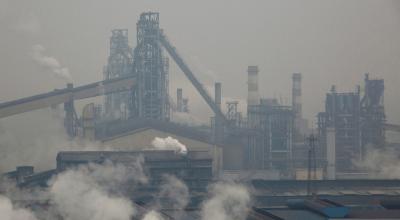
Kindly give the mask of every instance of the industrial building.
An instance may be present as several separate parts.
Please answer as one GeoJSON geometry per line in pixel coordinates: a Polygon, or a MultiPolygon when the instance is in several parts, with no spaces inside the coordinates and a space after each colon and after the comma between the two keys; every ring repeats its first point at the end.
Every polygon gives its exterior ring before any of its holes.
{"type": "MultiPolygon", "coordinates": [[[[326,95],[325,112],[318,113],[318,131],[321,147],[319,153],[319,157],[326,157],[328,166],[333,166],[338,173],[355,173],[359,172],[359,168],[354,164],[354,160],[358,161],[362,161],[368,149],[384,149],[385,145],[385,115],[383,99],[384,95],[384,81],[381,79],[370,79],[368,74],[365,75],[364,90],[362,92],[359,85],[355,92],[344,92],[346,93],[337,92],[335,86],[332,86],[331,92],[326,95]]],[[[321,163],[320,166],[325,166],[321,163]]]]}
{"type": "Polygon", "coordinates": [[[366,74],[363,92],[358,86],[355,92],[340,93],[333,87],[326,97],[325,110],[317,115],[317,143],[310,156],[310,144],[305,137],[311,134],[307,120],[302,116],[302,73],[292,74],[292,106],[284,105],[274,98],[264,97],[259,93],[258,76],[262,72],[256,64],[247,67],[248,96],[247,101],[247,115],[238,110],[238,101],[222,102],[222,83],[215,82],[214,98],[209,94],[160,27],[159,13],[153,12],[141,13],[136,26],[136,46],[129,45],[128,29],[115,29],[111,31],[110,50],[107,63],[104,68],[104,81],[78,87],[68,84],[67,88],[0,104],[0,118],[38,109],[64,104],[66,131],[71,138],[83,138],[93,141],[99,141],[106,146],[127,150],[138,150],[149,145],[153,138],[172,136],[182,141],[191,150],[205,150],[212,154],[214,174],[221,175],[225,173],[262,172],[276,173],[269,178],[276,179],[303,179],[309,172],[310,164],[315,162],[315,169],[319,177],[332,179],[343,174],[362,172],[352,162],[362,160],[367,148],[383,148],[385,144],[385,130],[399,130],[399,126],[386,123],[383,99],[384,83],[383,79],[371,79],[366,74]],[[169,86],[169,57],[175,62],[214,113],[208,126],[179,125],[171,120],[171,112],[190,112],[189,100],[183,96],[183,89],[177,88],[175,97],[170,97],[169,86]],[[81,116],[75,110],[74,101],[96,96],[104,96],[104,104],[89,104],[84,107],[81,116]],[[220,110],[225,103],[227,107],[227,113],[220,110]]]}
{"type": "MultiPolygon", "coordinates": [[[[173,175],[185,182],[191,193],[184,219],[200,219],[199,210],[202,202],[207,195],[207,186],[220,180],[237,181],[248,186],[254,202],[248,212],[248,219],[297,219],[298,215],[305,219],[367,219],[373,216],[400,219],[399,203],[400,197],[399,180],[369,180],[368,172],[356,166],[354,161],[362,161],[368,149],[384,149],[388,144],[385,138],[385,130],[400,131],[400,126],[386,123],[384,104],[384,79],[372,79],[366,74],[363,91],[359,85],[354,92],[337,92],[335,85],[326,96],[325,109],[317,115],[317,134],[311,134],[308,122],[303,116],[302,103],[302,73],[292,73],[292,105],[286,105],[271,97],[263,97],[259,91],[259,74],[263,74],[261,66],[251,65],[243,68],[243,78],[247,80],[247,114],[238,110],[239,101],[222,102],[222,83],[214,83],[214,94],[210,95],[160,27],[159,12],[146,12],[141,14],[136,25],[136,46],[129,45],[128,29],[115,29],[111,31],[109,56],[103,72],[104,81],[76,87],[69,83],[66,88],[0,104],[0,118],[44,108],[63,105],[65,112],[65,129],[71,139],[78,138],[98,142],[108,151],[86,151],[58,152],[56,169],[36,173],[32,166],[20,166],[2,176],[14,180],[20,188],[48,187],[48,181],[56,175],[71,168],[88,164],[101,164],[107,161],[129,167],[134,158],[143,158],[143,167],[150,181],[131,192],[133,200],[142,214],[148,211],[145,205],[151,203],[160,184],[162,174],[173,175]],[[173,60],[213,112],[209,125],[189,125],[176,123],[172,119],[172,112],[190,113],[189,99],[184,97],[182,88],[176,89],[176,97],[171,97],[169,86],[169,59],[173,60]],[[168,150],[148,150],[155,137],[173,137],[187,147],[188,155],[180,155],[168,150]],[[74,102],[103,95],[104,104],[87,104],[80,115],[76,112],[74,102]],[[221,106],[226,104],[228,110],[224,113],[221,106]],[[354,179],[361,175],[364,179],[354,179]]],[[[175,210],[161,206],[160,211],[166,219],[173,219],[175,210]]],[[[27,202],[32,204],[48,202],[36,200],[27,202]]]]}

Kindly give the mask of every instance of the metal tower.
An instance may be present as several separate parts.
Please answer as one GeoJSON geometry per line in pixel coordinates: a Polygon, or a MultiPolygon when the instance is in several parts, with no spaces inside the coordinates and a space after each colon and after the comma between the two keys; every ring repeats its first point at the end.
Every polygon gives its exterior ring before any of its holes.
{"type": "Polygon", "coordinates": [[[138,82],[138,84],[133,93],[131,109],[131,116],[135,117],[148,118],[162,120],[169,120],[168,83],[168,59],[163,56],[163,51],[160,42],[159,13],[149,12],[145,13],[142,13],[138,22],[137,23],[137,45],[134,51],[134,73],[138,82]]]}
{"type": "Polygon", "coordinates": [[[383,147],[385,143],[385,138],[384,125],[385,121],[384,98],[384,79],[373,79],[372,81],[367,73],[365,76],[365,84],[364,95],[361,101],[361,113],[362,117],[361,121],[362,137],[362,142],[363,150],[365,151],[367,147],[383,147]]]}
{"type": "MultiPolygon", "coordinates": [[[[104,80],[127,76],[133,74],[133,58],[132,51],[128,43],[128,29],[112,29],[112,35],[110,39],[110,52],[108,60],[108,64],[104,67],[104,80]]],[[[128,109],[130,101],[131,92],[125,91],[126,92],[115,93],[106,95],[105,100],[105,113],[107,118],[119,119],[120,118],[124,119],[124,118],[128,117],[129,113],[128,109]]]]}

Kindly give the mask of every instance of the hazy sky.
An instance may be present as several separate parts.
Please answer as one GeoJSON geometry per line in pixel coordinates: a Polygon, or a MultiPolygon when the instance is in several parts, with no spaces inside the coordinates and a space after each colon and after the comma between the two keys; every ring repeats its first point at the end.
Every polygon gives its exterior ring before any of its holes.
{"type": "MultiPolygon", "coordinates": [[[[186,0],[142,0],[70,0],[66,1],[54,0],[0,0],[0,101],[4,101],[48,91],[65,86],[65,81],[56,77],[33,61],[31,53],[33,45],[40,44],[46,48],[46,54],[56,57],[61,65],[68,68],[76,85],[102,80],[102,69],[107,60],[110,32],[114,28],[129,28],[131,46],[136,44],[136,22],[140,13],[144,11],[154,10],[160,12],[161,26],[204,84],[211,85],[214,79],[223,82],[223,96],[245,99],[247,89],[246,84],[247,78],[246,71],[247,65],[258,65],[260,69],[260,89],[262,97],[277,97],[290,103],[291,75],[295,71],[303,73],[303,106],[306,118],[313,119],[316,113],[323,110],[325,94],[332,84],[336,84],[339,91],[354,90],[356,84],[362,83],[364,73],[370,72],[373,77],[384,78],[386,86],[385,101],[388,119],[400,124],[400,106],[398,97],[400,81],[400,1],[382,0],[338,0],[332,1],[310,0],[301,1],[265,0],[227,0],[223,1],[211,0],[192,1],[186,0]]],[[[185,92],[190,94],[193,112],[198,114],[208,107],[200,100],[176,66],[171,65],[171,90],[173,94],[177,86],[183,87],[185,92]]]]}

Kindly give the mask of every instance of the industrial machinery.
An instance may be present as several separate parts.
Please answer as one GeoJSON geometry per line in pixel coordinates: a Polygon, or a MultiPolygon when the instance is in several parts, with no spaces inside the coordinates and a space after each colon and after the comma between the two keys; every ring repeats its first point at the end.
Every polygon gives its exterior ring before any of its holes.
{"type": "Polygon", "coordinates": [[[107,65],[104,71],[105,80],[100,82],[73,88],[72,83],[65,89],[57,90],[47,93],[7,102],[0,104],[0,118],[61,104],[65,103],[66,119],[66,128],[70,136],[75,136],[76,132],[74,127],[78,124],[73,122],[76,117],[74,109],[73,101],[102,95],[106,95],[105,102],[105,114],[115,118],[115,112],[120,113],[124,111],[127,118],[136,117],[163,120],[169,120],[168,69],[168,60],[163,54],[163,47],[173,59],[223,124],[226,124],[227,120],[220,107],[207,92],[177,51],[167,38],[163,30],[159,28],[159,13],[149,12],[141,14],[140,18],[137,24],[137,45],[132,54],[128,41],[128,35],[127,30],[123,29],[113,30],[110,42],[110,54],[107,65]]]}

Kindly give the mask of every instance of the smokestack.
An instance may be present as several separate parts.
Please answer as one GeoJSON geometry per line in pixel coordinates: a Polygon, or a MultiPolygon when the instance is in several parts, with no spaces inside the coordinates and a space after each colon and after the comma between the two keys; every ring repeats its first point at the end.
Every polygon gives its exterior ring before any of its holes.
{"type": "Polygon", "coordinates": [[[182,112],[183,110],[183,95],[182,88],[178,88],[177,91],[177,110],[178,112],[182,112]]]}
{"type": "Polygon", "coordinates": [[[302,117],[302,112],[301,93],[301,81],[302,77],[301,73],[293,73],[292,80],[293,80],[292,91],[292,106],[294,114],[296,119],[301,119],[302,117]]]}
{"type": "Polygon", "coordinates": [[[302,113],[301,92],[301,80],[302,78],[301,73],[293,73],[292,78],[292,101],[293,119],[294,137],[295,141],[297,141],[301,139],[302,134],[304,134],[304,125],[302,119],[302,113]]]}
{"type": "Polygon", "coordinates": [[[260,99],[258,89],[258,73],[259,71],[258,66],[248,66],[248,71],[247,69],[248,75],[248,94],[247,103],[249,106],[254,105],[259,105],[260,103],[260,99]]]}
{"type": "Polygon", "coordinates": [[[336,179],[336,153],[335,132],[335,128],[331,127],[327,127],[326,132],[326,144],[327,150],[326,148],[327,156],[327,178],[328,180],[332,180],[336,179]]]}

